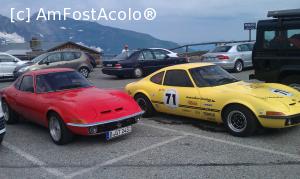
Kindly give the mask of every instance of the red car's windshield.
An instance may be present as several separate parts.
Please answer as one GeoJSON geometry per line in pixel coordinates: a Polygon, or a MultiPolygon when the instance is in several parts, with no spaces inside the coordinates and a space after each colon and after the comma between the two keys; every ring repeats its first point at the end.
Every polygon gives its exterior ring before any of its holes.
{"type": "Polygon", "coordinates": [[[40,93],[57,91],[69,89],[79,88],[83,88],[92,86],[89,81],[77,72],[73,71],[70,71],[66,72],[60,72],[45,74],[37,75],[36,80],[36,89],[37,93],[40,93]]]}

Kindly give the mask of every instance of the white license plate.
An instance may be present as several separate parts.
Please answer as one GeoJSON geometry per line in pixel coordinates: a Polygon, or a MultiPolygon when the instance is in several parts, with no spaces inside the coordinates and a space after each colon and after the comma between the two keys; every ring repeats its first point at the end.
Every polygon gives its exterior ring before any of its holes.
{"type": "Polygon", "coordinates": [[[106,139],[108,140],[124,135],[129,133],[132,132],[132,126],[126,126],[128,127],[121,128],[111,131],[106,132],[106,139]]]}
{"type": "Polygon", "coordinates": [[[109,67],[112,67],[112,64],[108,64],[105,66],[109,67]]]}

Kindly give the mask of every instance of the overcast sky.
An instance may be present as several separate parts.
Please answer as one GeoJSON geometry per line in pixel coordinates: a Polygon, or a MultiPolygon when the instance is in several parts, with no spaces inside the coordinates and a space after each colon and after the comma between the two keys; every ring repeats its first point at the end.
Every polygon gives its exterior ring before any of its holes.
{"type": "Polygon", "coordinates": [[[255,22],[259,19],[265,19],[268,10],[291,9],[300,8],[300,4],[299,0],[150,0],[63,0],[1,0],[0,13],[10,17],[10,9],[15,8],[21,10],[27,7],[32,9],[33,12],[40,8],[44,8],[48,10],[60,10],[63,8],[72,8],[72,10],[78,10],[82,11],[86,10],[106,8],[106,10],[126,10],[130,8],[141,11],[147,8],[154,8],[157,13],[156,19],[152,21],[99,21],[100,24],[127,29],[150,34],[160,39],[169,40],[179,43],[183,43],[202,42],[220,40],[243,40],[248,38],[248,32],[243,30],[243,22],[255,22]]]}

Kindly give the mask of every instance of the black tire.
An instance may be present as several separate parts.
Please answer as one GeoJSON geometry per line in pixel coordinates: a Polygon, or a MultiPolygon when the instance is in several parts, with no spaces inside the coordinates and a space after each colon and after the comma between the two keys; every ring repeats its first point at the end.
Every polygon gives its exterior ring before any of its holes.
{"type": "Polygon", "coordinates": [[[243,71],[244,67],[243,62],[240,60],[238,60],[235,62],[234,71],[238,73],[243,71]]]}
{"type": "Polygon", "coordinates": [[[86,67],[82,67],[77,71],[80,73],[86,78],[90,77],[89,76],[90,70],[86,67]]]}
{"type": "Polygon", "coordinates": [[[284,84],[292,87],[300,91],[300,75],[290,75],[286,77],[285,77],[281,80],[279,81],[284,84]]]}
{"type": "MultiPolygon", "coordinates": [[[[59,115],[55,113],[51,113],[48,117],[48,123],[49,133],[52,140],[55,144],[59,145],[63,145],[68,143],[72,141],[73,137],[73,136],[72,132],[68,129],[63,121],[59,115]],[[54,124],[51,124],[52,119],[54,121],[55,121],[58,126],[55,126],[58,127],[59,127],[60,133],[56,138],[51,130],[55,128],[53,128],[50,126],[54,124]]],[[[57,132],[57,128],[55,131],[57,132]]]]}
{"type": "Polygon", "coordinates": [[[136,78],[141,78],[144,74],[143,70],[140,68],[135,68],[133,72],[133,77],[136,78]]]}
{"type": "Polygon", "coordinates": [[[4,136],[4,134],[0,134],[0,145],[2,143],[4,136]]]}
{"type": "Polygon", "coordinates": [[[222,116],[225,125],[230,134],[234,135],[232,136],[245,137],[250,136],[256,131],[259,126],[259,125],[258,121],[256,117],[252,112],[252,111],[245,107],[241,105],[232,105],[228,107],[227,107],[224,112],[222,116]]]}
{"type": "Polygon", "coordinates": [[[5,100],[2,100],[2,110],[4,114],[4,118],[6,123],[9,124],[14,124],[18,122],[18,115],[13,111],[5,100]]]}
{"type": "Polygon", "coordinates": [[[154,116],[156,112],[151,102],[150,101],[145,95],[141,94],[137,94],[134,98],[135,100],[143,111],[144,111],[143,117],[150,117],[154,116]]]}

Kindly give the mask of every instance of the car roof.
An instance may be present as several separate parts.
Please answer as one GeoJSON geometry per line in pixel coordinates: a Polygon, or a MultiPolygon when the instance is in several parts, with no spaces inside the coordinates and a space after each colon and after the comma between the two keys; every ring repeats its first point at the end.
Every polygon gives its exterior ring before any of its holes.
{"type": "Polygon", "coordinates": [[[68,68],[51,68],[49,69],[44,69],[36,70],[25,73],[25,75],[30,75],[28,74],[32,75],[36,75],[45,74],[51,73],[62,72],[75,71],[75,70],[68,68]]]}
{"type": "Polygon", "coordinates": [[[198,62],[200,63],[189,63],[176,65],[163,68],[163,69],[160,70],[162,71],[176,69],[182,69],[187,70],[193,68],[202,67],[214,65],[216,64],[208,63],[198,62]]]}

